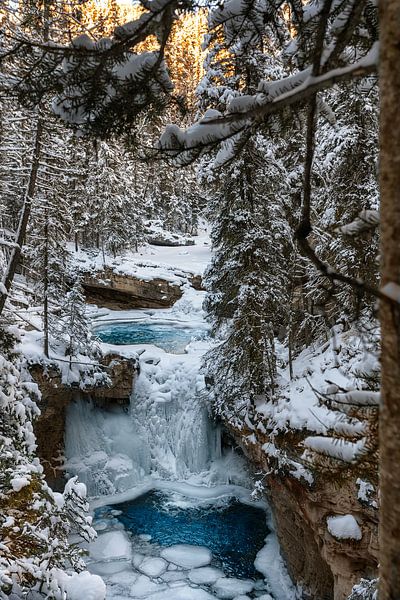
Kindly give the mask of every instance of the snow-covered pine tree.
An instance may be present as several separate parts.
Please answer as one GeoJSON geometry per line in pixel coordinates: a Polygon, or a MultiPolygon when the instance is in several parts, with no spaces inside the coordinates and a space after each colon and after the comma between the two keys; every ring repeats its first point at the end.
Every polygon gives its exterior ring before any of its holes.
{"type": "MultiPolygon", "coordinates": [[[[254,411],[256,397],[273,400],[276,384],[275,335],[285,332],[287,324],[287,314],[283,308],[288,306],[288,271],[282,266],[282,256],[290,256],[289,228],[284,219],[285,179],[286,171],[279,153],[279,146],[272,144],[261,131],[250,140],[239,135],[222,146],[218,153],[203,161],[203,180],[215,183],[209,191],[209,214],[214,225],[212,239],[216,254],[206,275],[206,285],[208,292],[204,306],[212,323],[217,344],[206,356],[206,373],[214,388],[214,409],[217,414],[230,418],[238,423],[254,411]]],[[[278,73],[282,66],[274,64],[263,51],[264,44],[272,45],[272,37],[268,40],[251,28],[256,14],[252,13],[243,24],[243,31],[237,22],[231,27],[217,17],[215,32],[208,39],[209,54],[206,60],[206,74],[199,87],[201,106],[215,109],[208,112],[210,119],[233,99],[254,91],[259,77],[278,73]]],[[[211,14],[209,22],[214,22],[211,14]]]]}
{"type": "MultiPolygon", "coordinates": [[[[288,273],[282,264],[281,256],[290,255],[290,231],[284,220],[282,208],[275,195],[281,183],[282,165],[269,165],[269,169],[253,168],[254,164],[259,165],[265,149],[263,137],[259,135],[257,148],[251,154],[249,147],[225,169],[223,179],[220,171],[216,175],[216,191],[213,196],[210,213],[214,223],[212,238],[215,256],[206,274],[206,287],[208,292],[204,306],[211,321],[217,344],[205,357],[207,377],[213,381],[216,414],[236,414],[239,405],[242,411],[254,404],[256,397],[264,396],[267,401],[273,399],[276,383],[276,361],[274,338],[286,331],[288,316],[284,309],[288,304],[288,273]],[[272,180],[273,170],[276,177],[272,180]]],[[[269,158],[273,164],[272,151],[269,158]]]]}
{"type": "Polygon", "coordinates": [[[135,164],[131,159],[117,143],[112,141],[98,142],[87,151],[90,152],[87,164],[87,176],[84,182],[86,200],[84,212],[85,231],[83,237],[84,245],[94,246],[114,255],[128,249],[136,249],[143,239],[143,229],[141,201],[136,189],[135,164]]]}
{"type": "MultiPolygon", "coordinates": [[[[376,285],[378,281],[378,232],[373,226],[356,235],[347,232],[346,225],[354,220],[362,211],[379,210],[377,162],[378,158],[378,101],[376,80],[362,80],[355,85],[332,90],[325,96],[325,103],[332,112],[332,118],[327,120],[321,110],[317,132],[313,180],[314,230],[314,246],[316,254],[337,271],[346,273],[350,276],[376,285]]],[[[375,300],[348,286],[332,286],[316,269],[309,265],[307,272],[306,294],[313,298],[315,335],[321,334],[321,327],[329,327],[339,319],[343,322],[351,323],[367,309],[371,313],[375,300]]]]}
{"type": "Polygon", "coordinates": [[[57,335],[58,339],[65,343],[65,355],[69,357],[71,363],[77,357],[81,354],[85,356],[93,358],[94,360],[99,358],[99,349],[93,337],[90,321],[87,316],[87,311],[81,279],[78,277],[74,281],[71,287],[67,292],[61,304],[57,335]]]}
{"type": "Polygon", "coordinates": [[[105,596],[105,586],[101,579],[87,572],[78,547],[69,545],[69,535],[77,533],[86,540],[94,539],[95,533],[90,525],[91,521],[87,514],[86,487],[72,479],[66,486],[64,494],[54,493],[45,482],[43,470],[35,453],[36,445],[31,422],[40,413],[35,402],[38,392],[25,371],[20,357],[13,354],[12,349],[15,341],[3,328],[1,332],[2,347],[0,353],[0,403],[1,407],[0,428],[0,526],[2,542],[0,548],[0,598],[18,599],[24,597],[40,598],[44,597],[55,600],[69,596],[69,592],[78,585],[83,595],[96,592],[96,599],[102,600],[105,596]]]}
{"type": "Polygon", "coordinates": [[[36,196],[33,204],[30,224],[28,230],[27,244],[24,250],[24,269],[28,282],[32,282],[37,301],[43,306],[44,355],[48,358],[51,339],[55,334],[59,317],[60,301],[65,294],[68,262],[67,242],[70,238],[72,225],[70,208],[67,202],[70,182],[69,173],[69,167],[65,156],[67,144],[63,137],[63,128],[58,124],[51,127],[47,127],[43,134],[43,142],[40,165],[38,171],[36,196]]]}

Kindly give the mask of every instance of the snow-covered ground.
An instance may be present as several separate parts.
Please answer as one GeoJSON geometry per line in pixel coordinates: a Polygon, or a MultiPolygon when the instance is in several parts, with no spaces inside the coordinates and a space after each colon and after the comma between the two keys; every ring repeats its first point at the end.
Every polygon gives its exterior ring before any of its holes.
{"type": "Polygon", "coordinates": [[[111,268],[115,273],[133,275],[144,280],[150,280],[156,278],[160,278],[172,283],[182,283],[182,278],[188,274],[195,275],[201,275],[210,261],[211,253],[211,244],[207,230],[203,229],[195,239],[195,246],[180,247],[164,247],[149,245],[140,248],[138,252],[128,252],[122,256],[114,257],[109,254],[104,254],[100,251],[92,251],[80,250],[76,252],[71,244],[69,249],[78,267],[83,271],[90,272],[101,271],[105,268],[111,268]]]}

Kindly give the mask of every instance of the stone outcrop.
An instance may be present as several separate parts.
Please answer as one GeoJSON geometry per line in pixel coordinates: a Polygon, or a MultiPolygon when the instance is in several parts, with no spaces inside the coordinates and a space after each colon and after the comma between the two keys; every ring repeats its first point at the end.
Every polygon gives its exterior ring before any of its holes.
{"type": "Polygon", "coordinates": [[[61,456],[63,455],[66,411],[69,404],[79,397],[87,399],[104,408],[113,404],[128,405],[138,371],[138,361],[134,359],[127,359],[115,354],[104,356],[103,361],[112,383],[109,387],[101,386],[81,390],[77,387],[67,385],[62,382],[60,373],[56,366],[52,367],[37,364],[31,365],[30,370],[33,380],[37,383],[41,393],[41,399],[38,403],[41,411],[40,417],[35,421],[34,426],[38,448],[38,454],[44,468],[47,481],[52,488],[56,490],[63,489],[65,483],[60,468],[61,456]]]}
{"type": "Polygon", "coordinates": [[[205,287],[203,285],[203,280],[201,275],[194,275],[189,278],[189,281],[191,285],[195,290],[200,291],[205,291],[205,287]]]}
{"type": "Polygon", "coordinates": [[[157,231],[158,232],[152,232],[147,235],[147,242],[152,245],[164,247],[176,247],[195,246],[195,241],[191,238],[185,237],[180,235],[174,234],[164,235],[166,233],[157,231]]]}
{"type": "Polygon", "coordinates": [[[225,424],[229,434],[241,448],[256,470],[269,473],[264,480],[267,493],[274,514],[277,533],[290,575],[294,581],[302,586],[305,598],[312,600],[346,600],[354,584],[359,582],[360,578],[376,576],[378,557],[378,527],[377,510],[360,502],[357,496],[358,489],[354,473],[343,472],[338,483],[338,477],[329,472],[320,472],[311,486],[305,480],[271,472],[271,462],[261,446],[270,441],[267,434],[257,434],[257,443],[248,443],[245,438],[250,432],[240,432],[225,424]],[[327,516],[350,514],[354,516],[362,531],[362,540],[339,540],[332,536],[327,529],[327,516]]]}
{"type": "Polygon", "coordinates": [[[85,274],[83,280],[83,285],[85,292],[87,302],[95,304],[115,310],[141,308],[167,308],[172,306],[182,295],[181,285],[175,284],[159,278],[144,280],[128,275],[114,273],[110,268],[94,274],[85,274]]]}

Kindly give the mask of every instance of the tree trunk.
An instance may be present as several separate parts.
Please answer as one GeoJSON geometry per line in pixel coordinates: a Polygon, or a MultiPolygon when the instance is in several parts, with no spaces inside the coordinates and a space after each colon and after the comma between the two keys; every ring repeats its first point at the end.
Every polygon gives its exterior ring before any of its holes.
{"type": "Polygon", "coordinates": [[[25,194],[23,206],[21,212],[16,238],[16,245],[13,249],[2,281],[2,287],[0,290],[0,316],[2,313],[5,305],[6,299],[10,291],[17,267],[21,258],[21,254],[31,210],[32,202],[35,193],[41,150],[41,141],[43,130],[43,124],[40,116],[37,122],[30,174],[27,189],[25,194]]]}
{"type": "MultiPolygon", "coordinates": [[[[388,303],[381,302],[380,315],[382,334],[382,402],[380,416],[380,485],[381,501],[380,524],[380,579],[379,600],[400,600],[400,311],[388,303]]],[[[380,130],[381,244],[382,266],[382,286],[391,283],[400,285],[400,88],[400,6],[398,0],[381,0],[380,5],[381,50],[380,65],[381,115],[380,130]]]]}
{"type": "Polygon", "coordinates": [[[43,290],[43,320],[44,342],[44,353],[47,358],[49,358],[49,305],[48,301],[49,283],[49,238],[48,215],[48,208],[46,207],[44,214],[45,221],[44,228],[44,267],[43,290]]]}

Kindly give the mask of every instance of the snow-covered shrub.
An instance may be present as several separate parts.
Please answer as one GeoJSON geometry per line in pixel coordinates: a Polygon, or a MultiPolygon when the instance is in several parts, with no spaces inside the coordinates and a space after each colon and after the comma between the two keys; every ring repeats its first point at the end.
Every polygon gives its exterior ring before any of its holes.
{"type": "Polygon", "coordinates": [[[31,598],[45,597],[56,600],[77,600],[91,595],[79,596],[69,591],[79,573],[85,573],[85,586],[89,590],[91,582],[96,593],[95,600],[101,600],[105,595],[105,586],[99,577],[90,575],[85,569],[81,549],[69,545],[68,538],[71,533],[77,533],[87,541],[96,535],[91,526],[91,518],[87,516],[86,488],[74,479],[67,483],[64,494],[55,493],[49,488],[44,478],[42,467],[35,453],[36,447],[32,421],[40,413],[34,399],[38,397],[37,386],[22,378],[23,366],[20,357],[0,355],[0,564],[0,599],[8,597],[16,599],[24,597],[29,593],[31,598]]]}
{"type": "Polygon", "coordinates": [[[365,579],[361,579],[360,583],[354,586],[351,594],[347,600],[377,600],[378,594],[377,587],[378,581],[377,579],[369,580],[365,579]]]}

